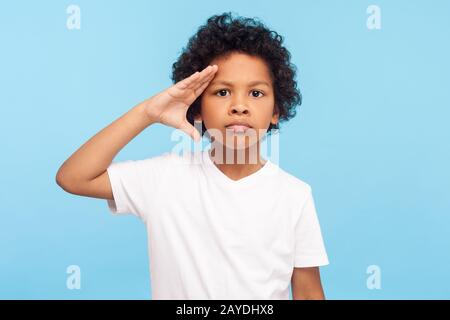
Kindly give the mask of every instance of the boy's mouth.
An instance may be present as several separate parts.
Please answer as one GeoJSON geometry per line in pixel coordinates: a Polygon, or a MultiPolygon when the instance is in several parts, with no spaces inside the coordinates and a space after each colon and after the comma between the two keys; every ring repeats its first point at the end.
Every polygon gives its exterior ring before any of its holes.
{"type": "Polygon", "coordinates": [[[226,128],[227,132],[229,130],[233,132],[234,133],[244,133],[250,128],[252,128],[248,123],[244,122],[234,122],[232,123],[227,125],[226,128]]]}

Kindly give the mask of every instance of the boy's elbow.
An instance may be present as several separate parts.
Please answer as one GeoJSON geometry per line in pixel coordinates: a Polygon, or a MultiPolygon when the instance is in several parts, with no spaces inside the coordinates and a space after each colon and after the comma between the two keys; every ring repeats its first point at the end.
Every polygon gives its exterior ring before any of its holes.
{"type": "Polygon", "coordinates": [[[58,186],[60,186],[64,191],[69,192],[67,193],[77,194],[77,189],[76,185],[77,185],[63,169],[62,166],[58,171],[55,177],[55,180],[58,186]]]}
{"type": "Polygon", "coordinates": [[[65,191],[74,195],[90,197],[106,199],[113,199],[112,190],[109,183],[109,178],[106,171],[93,180],[87,180],[80,177],[79,172],[70,170],[71,171],[67,171],[63,165],[56,174],[55,179],[56,184],[62,188],[65,191]]]}

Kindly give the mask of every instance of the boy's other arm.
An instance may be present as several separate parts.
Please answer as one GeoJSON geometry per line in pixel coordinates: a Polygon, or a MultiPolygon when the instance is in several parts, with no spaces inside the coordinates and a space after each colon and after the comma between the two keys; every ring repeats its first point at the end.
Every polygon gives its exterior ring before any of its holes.
{"type": "Polygon", "coordinates": [[[67,192],[79,195],[107,199],[113,199],[112,191],[107,171],[107,169],[118,152],[131,140],[147,127],[156,122],[146,113],[145,108],[149,102],[146,100],[133,108],[99,132],[86,142],[65,161],[59,169],[56,176],[56,183],[67,192]]]}
{"type": "Polygon", "coordinates": [[[292,294],[293,300],[324,300],[325,298],[322,286],[321,284],[319,267],[309,267],[305,268],[294,268],[291,281],[292,294]]]}

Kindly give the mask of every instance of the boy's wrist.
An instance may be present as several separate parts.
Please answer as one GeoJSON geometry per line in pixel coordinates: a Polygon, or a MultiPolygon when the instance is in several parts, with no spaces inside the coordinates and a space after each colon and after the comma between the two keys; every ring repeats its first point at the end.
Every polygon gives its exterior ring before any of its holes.
{"type": "Polygon", "coordinates": [[[153,124],[158,122],[156,118],[150,113],[149,114],[148,110],[150,106],[149,103],[150,99],[147,99],[136,106],[135,108],[140,115],[140,117],[144,122],[146,126],[149,126],[153,124]]]}

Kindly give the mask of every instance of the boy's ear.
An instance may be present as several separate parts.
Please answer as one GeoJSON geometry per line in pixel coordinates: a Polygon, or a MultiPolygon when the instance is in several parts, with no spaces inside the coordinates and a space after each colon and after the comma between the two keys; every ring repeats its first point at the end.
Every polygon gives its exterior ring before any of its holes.
{"type": "Polygon", "coordinates": [[[279,115],[278,108],[275,106],[273,114],[271,119],[271,123],[274,125],[278,124],[279,119],[279,115]]]}

